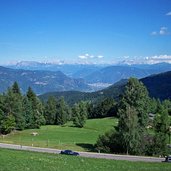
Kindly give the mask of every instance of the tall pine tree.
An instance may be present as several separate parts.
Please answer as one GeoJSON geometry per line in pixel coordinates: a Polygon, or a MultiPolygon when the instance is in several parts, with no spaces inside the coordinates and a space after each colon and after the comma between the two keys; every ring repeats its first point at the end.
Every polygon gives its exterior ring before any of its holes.
{"type": "Polygon", "coordinates": [[[158,107],[157,113],[156,113],[154,121],[154,129],[155,133],[154,140],[154,154],[165,155],[167,155],[168,151],[168,149],[166,145],[167,145],[168,142],[169,130],[170,132],[169,127],[170,125],[168,113],[167,108],[166,110],[162,104],[159,104],[158,107]]]}
{"type": "Polygon", "coordinates": [[[15,119],[16,127],[15,129],[22,130],[25,128],[25,119],[23,113],[22,96],[20,92],[18,84],[15,82],[13,86],[11,87],[13,88],[8,88],[8,89],[5,95],[4,106],[4,112],[6,116],[11,115],[13,115],[15,119]]]}
{"type": "Polygon", "coordinates": [[[14,109],[13,109],[16,125],[16,129],[18,129],[23,130],[25,127],[24,109],[23,106],[23,97],[18,84],[19,83],[15,82],[14,83],[12,86],[12,91],[14,98],[14,109]]]}
{"type": "Polygon", "coordinates": [[[118,113],[119,119],[118,128],[118,132],[120,136],[120,141],[125,150],[126,153],[135,154],[142,153],[141,149],[142,151],[141,144],[143,143],[144,135],[145,137],[146,128],[148,121],[148,105],[149,99],[148,92],[144,85],[136,79],[134,78],[130,78],[126,86],[125,91],[119,103],[119,108],[118,113]]]}
{"type": "Polygon", "coordinates": [[[73,108],[72,113],[73,111],[73,123],[76,127],[80,127],[81,128],[85,125],[88,114],[87,115],[87,110],[86,106],[87,106],[85,102],[82,101],[76,104],[75,105],[73,108]]]}
{"type": "Polygon", "coordinates": [[[42,104],[39,99],[38,99],[36,95],[31,88],[32,87],[29,87],[27,93],[27,97],[31,105],[31,107],[33,114],[33,126],[34,128],[38,128],[42,125],[45,124],[45,119],[43,115],[43,108],[42,104]]]}
{"type": "Polygon", "coordinates": [[[32,103],[29,101],[27,96],[24,96],[23,99],[23,106],[24,110],[25,124],[25,128],[30,129],[35,128],[34,123],[33,111],[32,107],[32,103]]]}
{"type": "Polygon", "coordinates": [[[68,118],[68,108],[65,102],[64,97],[62,97],[58,100],[57,105],[56,120],[56,124],[59,125],[63,125],[67,122],[68,118]]]}
{"type": "Polygon", "coordinates": [[[52,96],[51,95],[48,99],[46,104],[45,105],[44,115],[46,122],[46,124],[50,125],[54,125],[55,123],[56,116],[57,112],[57,103],[56,99],[52,96]]]}

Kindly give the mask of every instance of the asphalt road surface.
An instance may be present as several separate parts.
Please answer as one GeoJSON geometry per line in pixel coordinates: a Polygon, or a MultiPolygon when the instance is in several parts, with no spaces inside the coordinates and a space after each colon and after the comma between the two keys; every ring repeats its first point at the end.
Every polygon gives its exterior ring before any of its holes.
{"type": "MultiPolygon", "coordinates": [[[[149,157],[138,156],[126,155],[119,155],[111,154],[99,153],[83,152],[79,152],[80,156],[84,157],[95,158],[101,158],[108,159],[119,160],[136,161],[153,162],[162,162],[166,159],[165,158],[149,157]]],[[[62,151],[58,149],[46,148],[35,147],[27,146],[23,146],[19,145],[9,144],[0,143],[0,148],[14,149],[17,150],[33,151],[37,152],[52,153],[58,154],[62,151]]]]}

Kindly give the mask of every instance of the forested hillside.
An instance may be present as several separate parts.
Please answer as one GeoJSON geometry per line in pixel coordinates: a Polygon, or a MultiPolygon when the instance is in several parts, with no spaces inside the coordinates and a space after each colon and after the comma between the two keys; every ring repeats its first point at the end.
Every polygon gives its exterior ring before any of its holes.
{"type": "Polygon", "coordinates": [[[159,74],[153,75],[152,76],[141,79],[141,80],[147,88],[151,97],[158,98],[162,100],[167,99],[171,99],[171,71],[163,73],[159,74]]]}
{"type": "MultiPolygon", "coordinates": [[[[127,82],[127,79],[124,80],[121,80],[118,82],[107,88],[94,92],[89,93],[76,91],[55,92],[52,92],[44,94],[39,96],[40,98],[41,99],[46,101],[49,96],[53,96],[56,98],[60,98],[62,95],[68,104],[73,104],[81,100],[88,100],[95,101],[101,98],[111,97],[117,100],[122,93],[127,82]]],[[[149,92],[150,97],[158,98],[161,100],[167,99],[171,99],[171,71],[163,73],[160,74],[152,75],[148,77],[140,79],[140,81],[142,81],[148,90],[149,92]]]]}
{"type": "Polygon", "coordinates": [[[122,93],[125,85],[127,81],[128,80],[122,80],[109,87],[102,90],[101,90],[94,92],[86,92],[72,91],[56,92],[52,92],[46,93],[42,95],[39,96],[40,99],[44,101],[47,101],[48,97],[51,96],[56,97],[54,98],[59,99],[60,97],[64,97],[65,101],[70,105],[74,105],[73,104],[78,102],[82,100],[85,101],[90,101],[95,102],[93,101],[98,101],[98,99],[111,98],[113,98],[117,100],[122,93]]]}
{"type": "Polygon", "coordinates": [[[67,76],[61,72],[59,71],[51,72],[53,71],[35,71],[27,70],[11,69],[3,67],[0,67],[0,91],[1,93],[7,90],[8,86],[9,88],[16,80],[20,85],[21,90],[24,94],[27,90],[28,86],[32,87],[32,88],[36,94],[40,94],[53,91],[59,91],[74,90],[85,91],[89,91],[92,89],[81,79],[74,79],[67,76]]]}

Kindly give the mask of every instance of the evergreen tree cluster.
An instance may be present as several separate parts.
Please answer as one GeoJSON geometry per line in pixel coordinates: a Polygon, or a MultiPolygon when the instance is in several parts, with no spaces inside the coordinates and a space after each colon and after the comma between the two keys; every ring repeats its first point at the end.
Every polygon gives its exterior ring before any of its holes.
{"type": "Polygon", "coordinates": [[[99,100],[95,103],[87,103],[88,117],[89,118],[102,118],[114,116],[117,117],[117,104],[113,98],[108,98],[110,97],[99,100]]]}
{"type": "Polygon", "coordinates": [[[82,128],[84,125],[86,121],[87,117],[87,112],[86,103],[82,101],[79,103],[74,105],[73,110],[72,108],[73,116],[73,124],[77,127],[78,127],[82,128]]]}
{"type": "Polygon", "coordinates": [[[43,106],[39,99],[38,99],[36,95],[30,87],[29,87],[27,92],[26,95],[22,95],[22,94],[18,85],[16,81],[4,94],[0,95],[0,133],[3,134],[7,134],[11,132],[13,130],[22,130],[28,128],[39,128],[43,123],[44,125],[45,121],[43,114],[43,106]]]}
{"type": "Polygon", "coordinates": [[[40,128],[40,126],[45,124],[50,125],[64,125],[68,121],[73,121],[74,126],[82,128],[85,125],[87,118],[98,118],[110,116],[114,115],[114,108],[115,104],[114,100],[109,98],[98,101],[95,105],[89,102],[85,102],[81,101],[72,106],[68,106],[65,101],[63,97],[57,99],[52,96],[49,97],[47,101],[43,103],[36,95],[30,86],[24,96],[21,92],[19,86],[16,81],[6,92],[0,95],[0,134],[7,134],[14,130],[32,129],[36,128],[40,128]]]}
{"type": "Polygon", "coordinates": [[[58,100],[57,100],[52,96],[50,96],[47,101],[44,105],[45,107],[44,111],[44,115],[46,122],[47,125],[64,125],[67,121],[71,120],[71,111],[69,107],[65,102],[63,97],[62,97],[58,100]]]}
{"type": "Polygon", "coordinates": [[[171,110],[171,101],[167,100],[160,102],[160,100],[152,99],[149,98],[148,92],[145,86],[139,80],[134,78],[130,78],[125,89],[125,90],[118,103],[118,107],[117,114],[119,119],[118,124],[115,129],[108,132],[104,135],[100,135],[95,146],[99,150],[106,152],[122,153],[126,154],[143,155],[166,155],[169,153],[169,149],[166,145],[171,143],[170,140],[171,131],[169,114],[171,110]]]}
{"type": "Polygon", "coordinates": [[[77,103],[76,103],[72,106],[68,106],[63,97],[59,98],[61,99],[56,99],[55,97],[51,96],[49,96],[48,100],[44,104],[45,108],[44,113],[44,115],[46,122],[47,125],[63,125],[68,121],[73,121],[73,125],[76,127],[82,128],[85,124],[87,119],[92,118],[100,118],[112,116],[116,115],[116,104],[113,99],[109,98],[104,99],[100,100],[95,104],[88,101],[81,101],[77,103]]]}

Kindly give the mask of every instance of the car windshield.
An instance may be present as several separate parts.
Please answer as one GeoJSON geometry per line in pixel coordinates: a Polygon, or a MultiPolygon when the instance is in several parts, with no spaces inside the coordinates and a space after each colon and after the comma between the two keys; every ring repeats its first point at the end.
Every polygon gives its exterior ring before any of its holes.
{"type": "Polygon", "coordinates": [[[72,152],[72,150],[65,150],[65,152],[72,152]]]}

